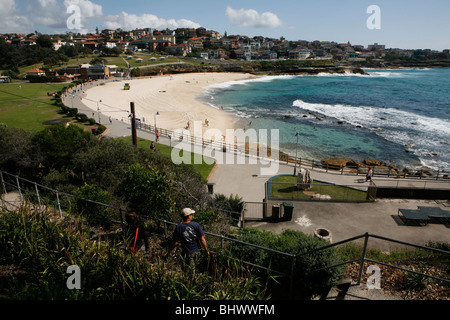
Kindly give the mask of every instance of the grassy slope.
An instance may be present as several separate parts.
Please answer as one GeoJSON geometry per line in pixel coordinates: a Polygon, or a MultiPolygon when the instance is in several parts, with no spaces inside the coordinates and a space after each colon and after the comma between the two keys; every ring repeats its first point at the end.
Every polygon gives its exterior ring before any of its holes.
{"type": "MultiPolygon", "coordinates": [[[[313,181],[313,187],[308,191],[326,195],[330,195],[333,200],[366,201],[366,192],[365,192],[345,187],[331,185],[329,184],[316,181],[313,181]]],[[[295,185],[297,182],[297,176],[280,176],[272,180],[272,197],[287,199],[308,199],[312,196],[306,194],[302,191],[296,189],[295,185]]]]}
{"type": "Polygon", "coordinates": [[[50,93],[61,90],[64,84],[55,83],[43,84],[38,83],[34,84],[30,83],[12,83],[8,84],[0,84],[0,123],[4,123],[8,126],[32,130],[39,130],[45,127],[42,123],[47,120],[61,118],[62,116],[57,113],[60,110],[53,104],[52,97],[47,95],[48,91],[50,93]]]}
{"type": "MultiPolygon", "coordinates": [[[[208,177],[215,165],[216,164],[208,164],[204,160],[202,164],[194,164],[194,153],[191,153],[191,162],[196,171],[200,173],[206,181],[208,177]]],[[[156,143],[156,148],[157,152],[167,157],[171,158],[171,150],[170,146],[165,145],[156,143]]],[[[151,141],[140,138],[138,138],[138,148],[150,149],[151,141]]],[[[121,139],[127,142],[132,143],[132,137],[126,137],[122,138],[116,138],[121,139]]]]}

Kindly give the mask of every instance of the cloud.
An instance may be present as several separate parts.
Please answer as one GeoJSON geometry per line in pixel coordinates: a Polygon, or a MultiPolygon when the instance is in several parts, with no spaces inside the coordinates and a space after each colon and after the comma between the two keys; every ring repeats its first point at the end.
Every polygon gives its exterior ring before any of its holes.
{"type": "MultiPolygon", "coordinates": [[[[71,5],[75,5],[81,8],[81,14],[83,18],[98,18],[103,16],[103,10],[102,6],[94,3],[88,0],[64,0],[64,4],[66,8],[71,5]]],[[[43,1],[54,1],[52,0],[40,0],[43,1]]]]}
{"type": "Polygon", "coordinates": [[[28,17],[22,14],[17,8],[15,0],[0,0],[0,32],[7,33],[23,32],[27,32],[32,25],[28,17]]]}
{"type": "Polygon", "coordinates": [[[103,28],[110,29],[115,29],[120,28],[124,30],[131,30],[137,28],[148,28],[163,29],[167,28],[171,29],[182,28],[197,28],[201,27],[201,25],[190,20],[184,19],[177,20],[173,19],[168,19],[160,18],[155,15],[151,14],[143,14],[141,15],[129,14],[125,12],[122,12],[118,15],[111,15],[104,17],[103,28]]]}
{"type": "MultiPolygon", "coordinates": [[[[52,31],[56,32],[68,29],[67,19],[71,15],[67,12],[67,8],[71,6],[75,6],[79,9],[80,27],[74,31],[82,33],[86,33],[89,31],[87,26],[91,20],[103,17],[101,5],[96,4],[89,0],[66,0],[62,1],[56,0],[39,0],[37,1],[29,1],[23,10],[27,17],[30,27],[32,26],[32,30],[39,29],[42,27],[47,27],[53,29],[52,31]]],[[[1,1],[12,1],[10,0],[0,0],[1,1]]]]}
{"type": "Polygon", "coordinates": [[[236,26],[248,27],[263,28],[275,28],[281,26],[282,22],[276,14],[269,12],[265,12],[261,14],[257,11],[253,9],[241,9],[237,10],[232,8],[229,5],[226,10],[226,15],[232,24],[236,26]]]}

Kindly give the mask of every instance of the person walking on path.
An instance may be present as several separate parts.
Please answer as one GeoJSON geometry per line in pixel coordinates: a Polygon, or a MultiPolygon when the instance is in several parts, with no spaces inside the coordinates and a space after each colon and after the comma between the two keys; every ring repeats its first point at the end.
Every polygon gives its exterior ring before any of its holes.
{"type": "Polygon", "coordinates": [[[171,243],[168,254],[170,254],[180,242],[182,249],[182,254],[183,266],[188,268],[191,273],[195,275],[195,267],[200,257],[200,244],[203,248],[208,258],[209,256],[209,252],[203,229],[197,222],[192,221],[195,211],[189,208],[185,208],[181,211],[181,215],[183,222],[177,225],[174,231],[171,243]]]}
{"type": "Polygon", "coordinates": [[[150,249],[150,244],[148,235],[145,229],[140,222],[135,212],[129,212],[125,214],[125,220],[127,223],[126,233],[131,243],[129,243],[132,254],[136,255],[139,250],[142,246],[142,243],[145,247],[145,251],[148,253],[150,249]]]}
{"type": "Polygon", "coordinates": [[[366,182],[370,180],[371,182],[372,180],[373,170],[370,166],[366,175],[366,182]]]}

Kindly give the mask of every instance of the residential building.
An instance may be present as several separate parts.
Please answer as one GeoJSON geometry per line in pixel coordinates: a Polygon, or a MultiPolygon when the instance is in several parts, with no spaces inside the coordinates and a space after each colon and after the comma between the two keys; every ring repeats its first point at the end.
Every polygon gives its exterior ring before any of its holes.
{"type": "Polygon", "coordinates": [[[182,43],[182,44],[170,46],[165,48],[165,52],[166,52],[171,55],[178,56],[185,56],[191,53],[192,51],[192,47],[190,44],[186,43],[182,43]]]}
{"type": "Polygon", "coordinates": [[[44,76],[46,75],[45,71],[38,68],[34,68],[26,72],[27,75],[38,76],[44,76]]]}
{"type": "Polygon", "coordinates": [[[289,51],[289,59],[300,60],[304,60],[312,56],[312,50],[306,49],[297,49],[299,48],[292,50],[289,51]]]}
{"type": "Polygon", "coordinates": [[[193,48],[199,50],[203,50],[204,46],[203,47],[203,42],[202,38],[197,37],[193,37],[189,39],[188,42],[193,48]]]}

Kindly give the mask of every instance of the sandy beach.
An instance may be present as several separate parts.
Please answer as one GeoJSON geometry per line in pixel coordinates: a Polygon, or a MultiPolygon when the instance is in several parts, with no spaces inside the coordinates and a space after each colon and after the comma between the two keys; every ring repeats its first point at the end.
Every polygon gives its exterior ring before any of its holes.
{"type": "Polygon", "coordinates": [[[112,82],[94,87],[86,91],[86,96],[82,102],[94,112],[97,117],[98,112],[118,121],[127,121],[130,111],[130,102],[135,102],[136,117],[148,125],[155,125],[155,119],[157,127],[171,130],[184,129],[190,121],[190,130],[193,135],[194,121],[202,122],[203,132],[208,129],[218,129],[225,134],[227,129],[237,128],[239,119],[235,116],[210,106],[196,99],[196,97],[205,91],[207,87],[215,84],[248,79],[255,77],[249,74],[231,73],[194,73],[190,74],[166,75],[155,77],[112,82]],[[124,83],[130,83],[131,90],[124,90],[124,83]],[[207,118],[209,125],[204,125],[207,118]]]}

